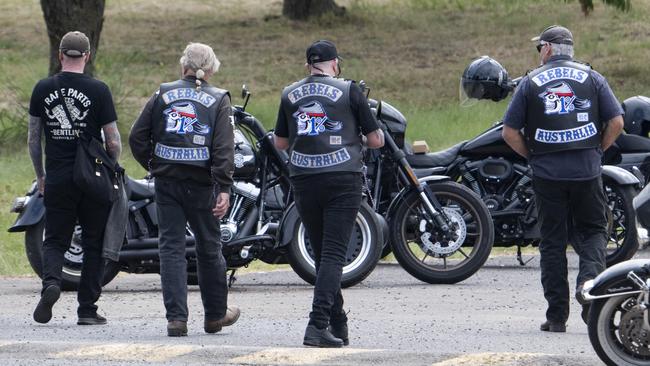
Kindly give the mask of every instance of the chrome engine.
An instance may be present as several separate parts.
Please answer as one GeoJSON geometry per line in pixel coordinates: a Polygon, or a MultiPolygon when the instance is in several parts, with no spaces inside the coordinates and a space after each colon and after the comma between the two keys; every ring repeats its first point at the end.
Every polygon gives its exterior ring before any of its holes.
{"type": "Polygon", "coordinates": [[[235,238],[242,222],[250,210],[255,204],[261,190],[253,184],[239,181],[234,181],[230,202],[230,208],[227,214],[221,220],[220,226],[221,228],[221,243],[228,243],[235,238]]]}

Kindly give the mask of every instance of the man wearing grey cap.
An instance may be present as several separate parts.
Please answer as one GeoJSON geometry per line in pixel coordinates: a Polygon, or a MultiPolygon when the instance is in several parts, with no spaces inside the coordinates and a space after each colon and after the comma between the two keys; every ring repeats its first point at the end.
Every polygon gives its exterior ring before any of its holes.
{"type": "Polygon", "coordinates": [[[62,279],[62,269],[66,252],[70,246],[75,225],[79,224],[82,230],[81,243],[83,250],[83,262],[78,290],[78,325],[97,325],[106,323],[106,319],[97,313],[96,303],[100,296],[104,269],[102,254],[103,237],[110,208],[109,203],[97,202],[94,198],[82,193],[73,180],[73,168],[80,133],[102,140],[101,133],[104,134],[105,149],[116,162],[121,152],[120,136],[117,127],[117,118],[110,90],[106,84],[83,74],[84,68],[90,57],[90,42],[82,32],[74,31],[66,34],[61,40],[59,54],[62,69],[60,73],[39,81],[34,88],[30,99],[28,141],[29,151],[37,178],[38,191],[43,196],[45,208],[45,234],[42,253],[42,291],[40,300],[33,314],[34,321],[47,324],[52,317],[52,308],[60,295],[62,279]],[[45,169],[43,168],[41,138],[44,131],[45,137],[45,169]]]}
{"type": "MultiPolygon", "coordinates": [[[[569,284],[567,278],[566,246],[570,240],[580,259],[576,296],[581,303],[580,291],[585,281],[594,278],[605,269],[606,246],[608,242],[606,208],[601,176],[601,158],[603,151],[610,147],[623,128],[622,109],[604,77],[589,66],[573,60],[573,36],[567,28],[555,25],[547,28],[537,37],[533,38],[542,64],[522,79],[504,116],[503,138],[517,153],[527,158],[533,170],[533,183],[541,231],[540,254],[541,280],[548,305],[545,322],[539,327],[542,331],[565,332],[569,313],[569,284]]],[[[583,304],[582,317],[586,323],[588,318],[588,304],[583,304]]]]}

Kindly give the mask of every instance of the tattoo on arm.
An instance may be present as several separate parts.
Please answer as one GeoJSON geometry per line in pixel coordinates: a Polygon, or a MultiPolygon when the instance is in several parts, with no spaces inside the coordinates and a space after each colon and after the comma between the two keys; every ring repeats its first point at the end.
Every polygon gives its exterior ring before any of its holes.
{"type": "Polygon", "coordinates": [[[106,149],[108,153],[111,157],[117,161],[120,156],[122,148],[120,135],[117,126],[117,121],[115,121],[104,125],[102,129],[104,133],[106,149]]]}
{"type": "Polygon", "coordinates": [[[29,118],[28,141],[28,146],[29,152],[32,162],[37,178],[41,178],[45,176],[45,172],[43,166],[41,138],[43,128],[41,118],[30,115],[29,118]]]}

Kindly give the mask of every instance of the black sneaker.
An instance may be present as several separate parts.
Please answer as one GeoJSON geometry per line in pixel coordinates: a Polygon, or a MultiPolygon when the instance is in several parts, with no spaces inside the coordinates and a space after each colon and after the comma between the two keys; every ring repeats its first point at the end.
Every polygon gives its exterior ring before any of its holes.
{"type": "Polygon", "coordinates": [[[52,308],[55,303],[59,299],[61,290],[59,286],[55,285],[50,285],[44,289],[41,295],[41,298],[34,311],[33,316],[34,320],[39,323],[46,323],[50,321],[52,317],[52,308]]]}
{"type": "Polygon", "coordinates": [[[554,332],[566,332],[566,324],[564,323],[558,323],[547,321],[540,325],[540,329],[541,331],[554,332]]]}
{"type": "Polygon", "coordinates": [[[343,341],[339,338],[334,337],[327,328],[320,329],[313,325],[308,325],[306,329],[303,344],[309,346],[319,347],[326,348],[339,348],[343,346],[343,341]]]}
{"type": "Polygon", "coordinates": [[[349,343],[348,328],[347,323],[341,323],[339,324],[330,324],[329,328],[328,329],[333,336],[342,340],[344,345],[348,347],[349,343]]]}
{"type": "Polygon", "coordinates": [[[107,324],[107,319],[97,314],[93,315],[95,316],[85,317],[79,317],[78,320],[77,324],[80,325],[103,325],[107,324]]]}

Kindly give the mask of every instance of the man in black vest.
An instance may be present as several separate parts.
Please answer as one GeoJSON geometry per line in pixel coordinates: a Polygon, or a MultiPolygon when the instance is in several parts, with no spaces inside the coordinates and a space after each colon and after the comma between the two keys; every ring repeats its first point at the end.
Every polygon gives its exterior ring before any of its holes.
{"type": "Polygon", "coordinates": [[[327,347],[338,347],[349,344],[347,322],[340,285],[347,247],[362,198],[362,134],[370,148],[379,148],[384,144],[383,134],[369,108],[368,103],[360,88],[354,82],[336,78],[340,73],[338,52],[332,42],[321,40],[312,44],[306,51],[307,65],[310,76],[285,88],[282,95],[275,132],[275,144],[280,150],[288,149],[290,155],[289,168],[297,208],[308,233],[314,251],[317,276],[311,313],[303,343],[310,346],[327,347]]]}
{"type": "MultiPolygon", "coordinates": [[[[579,292],[584,282],[595,277],[605,269],[606,246],[608,241],[606,207],[601,178],[601,153],[611,146],[623,128],[622,109],[603,76],[586,65],[573,61],[573,37],[569,30],[560,26],[550,26],[532,40],[537,43],[542,65],[522,79],[504,116],[503,138],[517,153],[529,159],[533,172],[533,181],[541,233],[540,251],[541,279],[548,305],[546,320],[540,327],[541,331],[565,332],[569,313],[569,286],[567,278],[566,246],[570,240],[580,260],[576,294],[580,302],[579,292]]],[[[586,322],[589,306],[583,305],[582,318],[586,322]]]]}
{"type": "Polygon", "coordinates": [[[227,307],[226,263],[221,251],[219,219],[224,216],[229,206],[229,193],[232,182],[234,151],[234,143],[229,92],[207,84],[209,77],[218,71],[219,63],[211,47],[198,43],[189,43],[181,57],[182,79],[162,85],[150,99],[132,128],[129,141],[132,152],[137,161],[155,177],[157,213],[159,228],[160,269],[164,303],[166,310],[168,336],[187,336],[187,321],[188,317],[187,298],[186,223],[190,225],[196,240],[196,249],[198,280],[205,313],[204,330],[208,333],[215,333],[237,321],[241,311],[236,307],[227,307]]]}
{"type": "Polygon", "coordinates": [[[64,35],[61,40],[59,52],[61,72],[38,82],[33,91],[30,102],[28,144],[37,179],[38,190],[43,196],[45,208],[45,234],[42,254],[43,264],[42,269],[43,289],[40,300],[33,314],[34,321],[41,323],[48,323],[52,316],[52,307],[59,298],[65,253],[70,246],[75,224],[79,223],[82,230],[83,263],[78,291],[78,325],[97,325],[106,324],[107,320],[97,313],[96,303],[100,297],[104,270],[104,260],[102,256],[103,238],[111,205],[99,202],[81,192],[73,181],[73,171],[77,147],[80,133],[100,139],[103,131],[106,152],[117,161],[121,152],[120,135],[117,126],[117,117],[110,90],[106,84],[84,74],[85,66],[91,56],[89,39],[82,32],[74,31],[64,35]],[[41,138],[45,134],[45,168],[43,170],[41,138]]]}

